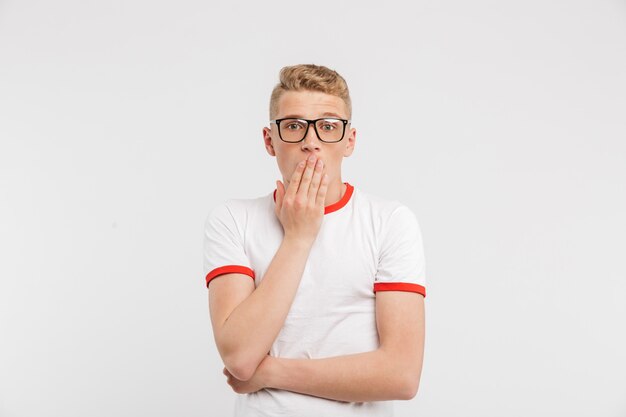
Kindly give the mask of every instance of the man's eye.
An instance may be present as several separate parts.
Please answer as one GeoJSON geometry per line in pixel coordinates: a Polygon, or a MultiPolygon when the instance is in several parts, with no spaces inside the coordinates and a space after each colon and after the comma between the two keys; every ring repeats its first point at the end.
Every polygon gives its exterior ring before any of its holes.
{"type": "Polygon", "coordinates": [[[322,129],[327,131],[331,131],[335,129],[336,127],[332,124],[324,124],[323,126],[322,124],[322,129]]]}
{"type": "Polygon", "coordinates": [[[302,127],[300,124],[296,123],[291,123],[286,125],[286,128],[290,130],[296,130],[302,127]]]}

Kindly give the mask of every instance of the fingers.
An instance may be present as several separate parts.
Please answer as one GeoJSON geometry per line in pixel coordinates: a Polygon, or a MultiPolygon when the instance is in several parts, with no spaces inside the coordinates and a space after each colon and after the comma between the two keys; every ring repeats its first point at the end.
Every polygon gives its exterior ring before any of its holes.
{"type": "Polygon", "coordinates": [[[297,166],[293,173],[288,187],[286,191],[285,196],[291,199],[295,198],[296,193],[297,193],[300,182],[304,169],[306,161],[301,161],[297,166]]]}
{"type": "Polygon", "coordinates": [[[283,199],[288,199],[293,201],[298,197],[301,202],[308,201],[313,201],[317,204],[323,204],[323,202],[328,184],[328,179],[324,185],[321,195],[319,189],[323,182],[325,170],[323,161],[314,155],[310,155],[307,159],[299,163],[293,173],[286,192],[283,185],[283,195],[277,190],[277,206],[281,208],[283,199]]]}
{"type": "Polygon", "coordinates": [[[310,186],[308,190],[308,201],[316,202],[316,198],[318,191],[319,186],[322,179],[324,165],[322,159],[318,159],[316,164],[312,175],[310,186]]]}
{"type": "Polygon", "coordinates": [[[308,193],[311,180],[316,165],[317,159],[315,155],[311,155],[307,160],[305,169],[303,173],[299,189],[297,194],[303,198],[308,196],[308,193]]]}
{"type": "Polygon", "coordinates": [[[327,192],[329,181],[328,174],[323,174],[319,188],[317,191],[316,198],[316,205],[320,205],[324,208],[326,194],[327,192]]]}

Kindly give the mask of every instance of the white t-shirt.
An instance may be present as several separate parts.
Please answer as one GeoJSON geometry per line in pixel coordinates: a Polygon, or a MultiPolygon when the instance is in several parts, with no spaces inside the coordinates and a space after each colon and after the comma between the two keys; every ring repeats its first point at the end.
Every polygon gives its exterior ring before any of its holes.
{"type": "MultiPolygon", "coordinates": [[[[311,250],[296,295],[284,324],[270,350],[270,355],[275,357],[316,359],[372,351],[380,347],[375,316],[375,292],[390,290],[417,292],[425,296],[425,266],[421,231],[415,215],[406,205],[394,200],[386,200],[366,193],[346,182],[346,190],[340,201],[326,207],[322,224],[311,250]]],[[[214,208],[207,217],[204,236],[204,274],[209,290],[211,280],[224,273],[238,272],[248,275],[259,285],[284,236],[283,228],[274,212],[276,190],[264,196],[251,199],[230,199],[214,208]]],[[[353,402],[338,401],[277,389],[263,389],[254,393],[236,396],[235,417],[270,416],[393,416],[393,401],[353,402]]]]}

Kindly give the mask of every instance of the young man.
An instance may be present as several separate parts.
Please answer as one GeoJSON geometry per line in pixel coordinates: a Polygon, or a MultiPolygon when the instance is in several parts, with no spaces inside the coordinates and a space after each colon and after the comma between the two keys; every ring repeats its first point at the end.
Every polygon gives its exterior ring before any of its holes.
{"type": "Polygon", "coordinates": [[[204,266],[214,338],[225,367],[223,372],[237,396],[235,416],[392,416],[392,400],[407,400],[416,396],[422,368],[424,337],[425,266],[420,228],[413,212],[399,201],[377,198],[341,179],[341,162],[355,151],[356,131],[351,125],[351,103],[346,82],[338,73],[323,66],[298,65],[283,68],[270,100],[270,126],[263,129],[265,148],[276,160],[283,179],[272,192],[255,199],[230,199],[214,208],[206,219],[204,241],[204,266]]]}

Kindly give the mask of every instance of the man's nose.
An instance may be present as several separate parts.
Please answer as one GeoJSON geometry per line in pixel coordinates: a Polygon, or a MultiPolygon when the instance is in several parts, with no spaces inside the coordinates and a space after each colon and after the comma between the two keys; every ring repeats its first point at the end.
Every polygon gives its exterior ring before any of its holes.
{"type": "Polygon", "coordinates": [[[306,135],[302,142],[302,150],[308,149],[309,150],[316,149],[320,149],[320,141],[316,134],[314,126],[310,125],[306,135]]]}

